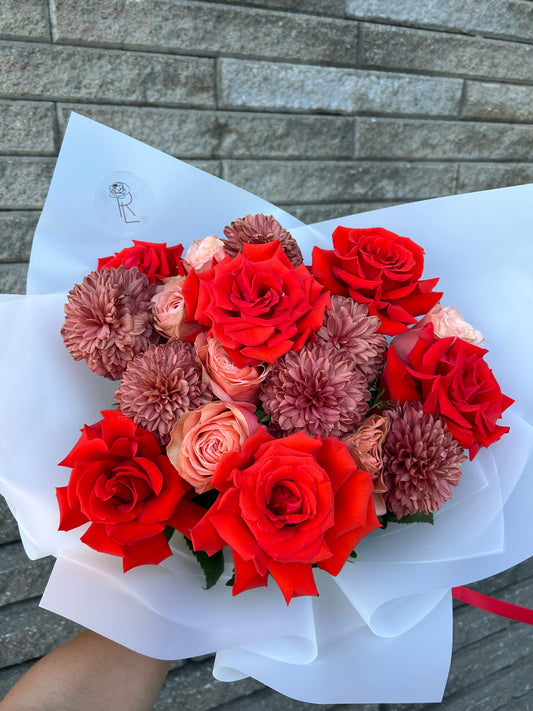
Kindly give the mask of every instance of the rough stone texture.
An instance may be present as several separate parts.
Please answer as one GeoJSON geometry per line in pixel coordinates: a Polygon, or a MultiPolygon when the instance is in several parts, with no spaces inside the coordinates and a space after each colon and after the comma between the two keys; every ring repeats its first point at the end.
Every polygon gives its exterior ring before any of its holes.
{"type": "Polygon", "coordinates": [[[394,73],[365,72],[337,67],[318,67],[225,59],[219,62],[219,87],[221,108],[266,110],[277,111],[296,111],[342,113],[424,114],[435,116],[457,116],[463,84],[462,79],[405,75],[394,73]]]}
{"type": "Polygon", "coordinates": [[[19,534],[18,527],[15,520],[10,511],[4,498],[0,494],[0,545],[13,542],[19,540],[19,534]]]}
{"type": "Polygon", "coordinates": [[[5,101],[0,101],[0,153],[13,154],[54,155],[57,150],[55,142],[55,116],[52,103],[46,102],[27,102],[21,101],[16,103],[5,101]]]}
{"type": "Polygon", "coordinates": [[[26,291],[26,283],[27,263],[0,263],[0,293],[19,294],[24,294],[26,291]]]}
{"type": "Polygon", "coordinates": [[[459,170],[457,188],[458,192],[470,192],[533,182],[533,163],[469,163],[460,165],[459,170]]]}
{"type": "Polygon", "coordinates": [[[325,4],[324,0],[204,0],[204,2],[237,5],[243,4],[249,6],[263,9],[295,11],[301,13],[316,14],[322,16],[345,17],[345,0],[328,0],[325,4]]]}
{"type": "Polygon", "coordinates": [[[29,261],[31,247],[33,236],[39,217],[40,213],[36,211],[14,211],[12,212],[0,212],[0,262],[7,261],[29,261]]]}
{"type": "Polygon", "coordinates": [[[0,62],[3,68],[0,78],[0,94],[6,97],[46,97],[54,100],[116,102],[132,104],[186,105],[200,107],[214,107],[214,61],[205,58],[131,52],[127,53],[115,50],[38,44],[21,42],[0,45],[0,62]]]}
{"type": "Polygon", "coordinates": [[[347,200],[367,200],[370,195],[379,195],[387,201],[402,200],[407,201],[415,196],[421,199],[437,194],[448,194],[454,191],[456,169],[454,164],[422,163],[394,163],[306,161],[275,162],[264,161],[260,164],[249,161],[224,161],[224,178],[274,203],[323,201],[333,200],[340,194],[347,200]]]}
{"type": "Polygon", "coordinates": [[[49,186],[56,160],[49,158],[30,157],[8,158],[0,156],[0,185],[2,185],[2,208],[15,210],[38,209],[42,208],[49,186]]]}
{"type": "Polygon", "coordinates": [[[289,115],[276,115],[257,113],[194,111],[189,110],[141,107],[125,107],[69,104],[58,106],[60,131],[63,135],[70,111],[75,111],[130,135],[163,151],[183,159],[204,157],[219,158],[305,158],[311,155],[316,158],[351,158],[353,154],[353,119],[348,117],[289,115]]]}
{"type": "Polygon", "coordinates": [[[481,34],[527,41],[531,41],[531,28],[533,24],[533,5],[528,0],[499,0],[484,2],[457,0],[426,0],[422,3],[418,0],[346,0],[347,16],[359,19],[383,21],[394,24],[443,29],[464,33],[481,34]]]}
{"type": "Polygon", "coordinates": [[[21,40],[29,39],[43,41],[49,41],[50,37],[48,22],[48,4],[46,0],[23,0],[2,0],[2,5],[0,11],[0,38],[4,39],[21,40]]]}
{"type": "Polygon", "coordinates": [[[0,546],[0,606],[26,599],[42,593],[47,579],[53,566],[53,558],[45,558],[34,561],[30,561],[26,555],[21,543],[16,542],[8,545],[0,546]]]}
{"type": "Polygon", "coordinates": [[[462,115],[466,118],[470,118],[509,122],[514,122],[531,124],[533,115],[533,85],[517,85],[467,81],[465,89],[465,95],[462,115]]]}
{"type": "Polygon", "coordinates": [[[38,600],[34,599],[14,603],[2,609],[2,623],[0,627],[0,667],[6,667],[40,657],[71,637],[81,628],[77,625],[37,606],[38,600]]]}
{"type": "Polygon", "coordinates": [[[474,37],[452,36],[448,33],[427,31],[366,23],[361,23],[359,56],[360,66],[397,71],[401,69],[424,73],[433,72],[484,78],[498,78],[506,80],[529,81],[533,75],[533,46],[526,44],[474,37]]]}
{"type": "Polygon", "coordinates": [[[533,125],[510,125],[499,123],[441,121],[371,118],[357,118],[356,123],[356,157],[364,159],[408,159],[451,160],[469,160],[475,155],[477,159],[490,160],[521,160],[533,153],[533,125]]]}
{"type": "Polygon", "coordinates": [[[106,45],[140,49],[151,48],[156,44],[164,51],[214,55],[218,54],[243,55],[250,57],[296,60],[312,63],[325,63],[355,65],[357,30],[355,22],[266,11],[242,7],[220,6],[180,0],[170,3],[165,0],[138,0],[134,3],[117,0],[99,0],[89,3],[80,3],[75,0],[52,0],[52,26],[55,42],[106,45]]]}

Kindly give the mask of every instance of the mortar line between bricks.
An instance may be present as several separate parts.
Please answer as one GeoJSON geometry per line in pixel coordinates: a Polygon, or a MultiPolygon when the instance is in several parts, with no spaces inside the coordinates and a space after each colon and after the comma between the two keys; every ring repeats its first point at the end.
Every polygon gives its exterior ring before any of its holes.
{"type": "MultiPolygon", "coordinates": [[[[531,689],[522,694],[519,696],[512,696],[512,699],[511,699],[513,703],[519,702],[523,699],[524,699],[529,695],[531,694],[533,690],[531,689]]],[[[494,711],[505,711],[505,709],[509,710],[509,705],[507,700],[504,704],[493,710],[494,711]]]]}
{"type": "Polygon", "coordinates": [[[230,7],[237,8],[245,7],[254,10],[263,10],[269,12],[277,12],[292,15],[304,15],[318,18],[343,19],[353,19],[351,18],[347,18],[345,9],[342,15],[330,14],[323,12],[318,13],[303,9],[299,9],[296,11],[285,8],[276,8],[272,10],[266,9],[260,4],[255,4],[250,2],[244,3],[226,3],[214,2],[211,0],[194,0],[194,1],[208,6],[213,5],[217,5],[222,8],[230,7]]]}
{"type": "Polygon", "coordinates": [[[533,44],[533,40],[519,37],[515,35],[476,31],[472,30],[462,30],[458,28],[449,28],[437,25],[420,23],[411,23],[403,22],[399,19],[393,20],[389,20],[386,18],[376,18],[357,15],[347,15],[347,19],[375,25],[382,25],[416,30],[436,32],[448,35],[455,35],[460,37],[478,39],[476,38],[498,40],[511,42],[528,45],[533,44]]]}

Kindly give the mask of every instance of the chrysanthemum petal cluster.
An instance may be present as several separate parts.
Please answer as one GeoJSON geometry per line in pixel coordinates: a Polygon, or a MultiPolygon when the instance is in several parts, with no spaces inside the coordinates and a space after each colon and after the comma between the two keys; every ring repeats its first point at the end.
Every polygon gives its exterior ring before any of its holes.
{"type": "Polygon", "coordinates": [[[272,215],[256,214],[237,219],[224,229],[225,240],[224,247],[226,253],[233,257],[241,251],[243,243],[263,243],[278,240],[285,254],[294,266],[298,266],[304,262],[299,246],[289,232],[283,228],[272,215]]]}
{"type": "Polygon", "coordinates": [[[317,333],[317,339],[331,344],[345,353],[353,356],[355,365],[362,371],[369,383],[382,371],[385,364],[385,354],[387,347],[387,342],[384,335],[377,332],[381,323],[379,318],[375,316],[370,316],[367,305],[363,303],[359,303],[348,297],[338,296],[332,296],[332,308],[325,311],[323,325],[317,333]]]}
{"type": "Polygon", "coordinates": [[[459,483],[461,475],[461,464],[466,458],[464,451],[448,430],[446,424],[439,416],[424,413],[421,402],[406,403],[385,413],[390,423],[390,430],[383,448],[384,482],[388,489],[384,495],[387,507],[399,518],[419,512],[426,514],[436,511],[452,494],[451,489],[459,483]]]}
{"type": "Polygon", "coordinates": [[[352,358],[327,342],[307,343],[300,352],[289,352],[275,363],[270,374],[262,388],[260,398],[264,411],[271,417],[270,426],[272,432],[283,436],[302,430],[312,436],[341,436],[354,430],[365,417],[369,395],[365,378],[359,369],[354,366],[352,358]]]}
{"type": "Polygon", "coordinates": [[[196,363],[193,346],[178,339],[171,339],[165,343],[151,346],[142,354],[129,364],[115,397],[123,414],[130,418],[138,425],[155,434],[161,444],[165,446],[170,440],[170,432],[181,415],[197,408],[212,400],[213,396],[208,385],[202,381],[201,367],[196,363]]]}
{"type": "Polygon", "coordinates": [[[127,269],[124,265],[117,268],[104,268],[98,272],[92,272],[70,291],[65,309],[65,320],[61,332],[65,345],[75,360],[85,359],[92,371],[112,380],[120,379],[127,365],[135,356],[160,339],[153,325],[151,302],[155,289],[146,276],[136,268],[127,269]]]}

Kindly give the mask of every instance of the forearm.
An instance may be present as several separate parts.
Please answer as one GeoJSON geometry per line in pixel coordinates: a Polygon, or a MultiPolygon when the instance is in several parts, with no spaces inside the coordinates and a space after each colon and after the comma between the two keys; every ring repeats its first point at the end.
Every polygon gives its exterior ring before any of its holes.
{"type": "Polygon", "coordinates": [[[149,711],[153,707],[168,670],[170,663],[143,656],[90,631],[85,630],[77,636],[46,655],[27,672],[12,689],[0,704],[0,711],[105,711],[149,711]]]}

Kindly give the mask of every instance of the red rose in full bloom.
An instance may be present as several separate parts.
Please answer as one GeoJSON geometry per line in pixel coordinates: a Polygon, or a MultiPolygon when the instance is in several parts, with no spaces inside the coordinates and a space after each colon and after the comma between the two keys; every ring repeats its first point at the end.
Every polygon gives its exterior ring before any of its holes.
{"type": "Polygon", "coordinates": [[[339,573],[353,549],[362,538],[379,525],[372,499],[372,475],[357,468],[344,443],[334,438],[315,439],[301,432],[282,439],[275,439],[261,426],[244,443],[241,450],[228,453],[217,467],[212,483],[220,492],[215,502],[190,532],[182,531],[190,537],[196,550],[204,550],[210,556],[227,545],[231,548],[235,572],[234,594],[256,587],[267,585],[268,572],[274,577],[288,604],[293,596],[318,595],[313,575],[312,563],[335,576],[339,573]]]}
{"type": "Polygon", "coordinates": [[[312,334],[321,327],[325,308],[330,302],[329,294],[313,277],[304,265],[294,267],[284,253],[278,241],[261,244],[243,244],[243,251],[233,258],[229,256],[208,271],[200,273],[190,272],[182,286],[189,320],[194,320],[210,329],[208,335],[214,337],[224,348],[238,367],[261,362],[271,363],[290,350],[298,351],[312,334]]]}
{"type": "Polygon", "coordinates": [[[111,256],[98,259],[98,272],[104,267],[115,268],[123,264],[128,268],[136,267],[149,278],[150,283],[155,283],[170,276],[185,275],[185,270],[180,258],[183,251],[182,244],[167,248],[166,243],[155,243],[133,240],[133,246],[122,250],[111,256]]]}
{"type": "Polygon", "coordinates": [[[428,323],[422,330],[415,344],[403,361],[394,347],[394,339],[388,350],[386,366],[382,376],[392,402],[422,401],[424,412],[440,415],[446,422],[448,429],[459,443],[470,451],[470,459],[474,458],[481,446],[486,447],[499,439],[509,428],[496,424],[503,411],[512,404],[513,400],[503,394],[492,372],[483,357],[488,351],[455,337],[438,338],[434,334],[432,323],[428,323]]]}
{"type": "Polygon", "coordinates": [[[333,251],[314,247],[312,273],[334,295],[349,296],[358,302],[368,304],[370,316],[379,316],[381,323],[379,332],[390,335],[400,333],[416,322],[415,316],[425,314],[438,302],[443,293],[431,292],[439,279],[421,280],[424,262],[424,250],[411,240],[382,228],[353,229],[340,226],[333,233],[333,251]]]}
{"type": "Polygon", "coordinates": [[[73,468],[68,485],[56,489],[60,512],[59,530],[70,530],[90,521],[91,525],[81,538],[84,543],[98,551],[122,557],[124,572],[138,565],[158,563],[172,554],[164,532],[168,520],[174,513],[186,490],[186,485],[166,456],[162,454],[160,446],[153,434],[139,427],[117,410],[102,411],[103,419],[95,424],[83,428],[81,438],[60,465],[73,468]]]}

